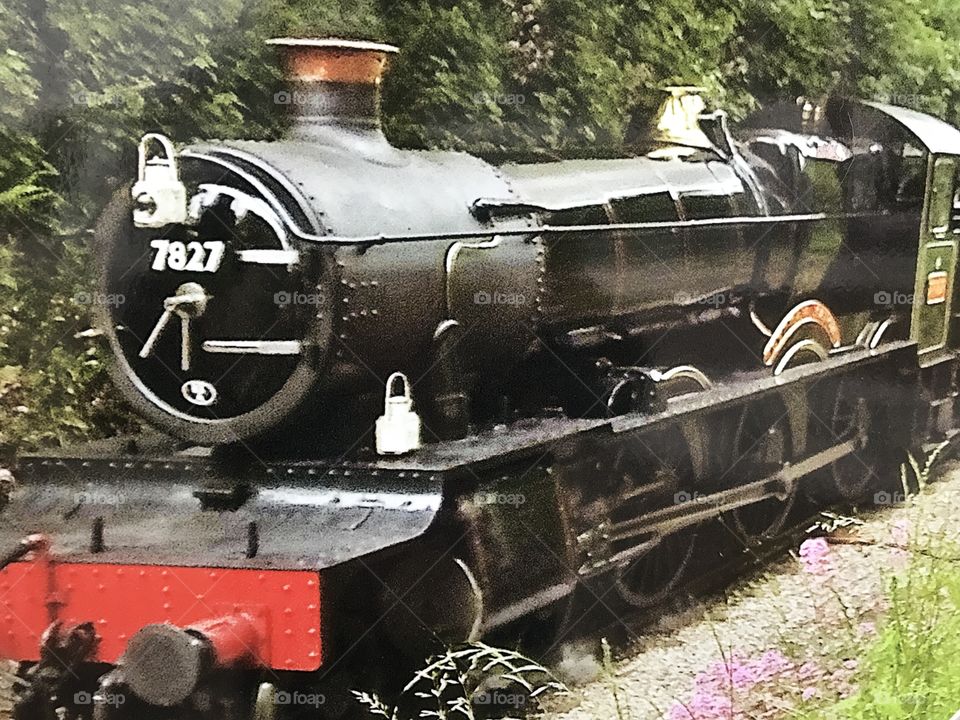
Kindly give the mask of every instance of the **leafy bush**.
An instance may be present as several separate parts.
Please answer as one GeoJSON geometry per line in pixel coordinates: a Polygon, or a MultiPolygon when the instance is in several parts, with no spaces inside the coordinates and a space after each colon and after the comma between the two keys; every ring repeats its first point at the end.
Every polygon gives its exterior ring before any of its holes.
{"type": "Polygon", "coordinates": [[[53,267],[50,275],[36,272],[37,244],[25,249],[17,244],[0,248],[0,411],[3,415],[0,427],[0,458],[8,459],[18,450],[31,449],[44,445],[60,445],[99,434],[110,434],[135,428],[133,421],[117,400],[106,373],[106,353],[104,348],[80,335],[90,326],[89,316],[94,295],[88,268],[88,252],[79,242],[71,241],[60,246],[58,256],[43,264],[53,267]]]}

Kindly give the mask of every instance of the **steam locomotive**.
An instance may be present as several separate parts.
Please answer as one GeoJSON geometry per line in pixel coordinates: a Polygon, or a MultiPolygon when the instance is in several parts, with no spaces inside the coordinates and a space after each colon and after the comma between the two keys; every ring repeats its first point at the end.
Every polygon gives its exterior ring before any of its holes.
{"type": "Polygon", "coordinates": [[[690,88],[671,88],[660,112],[619,158],[492,164],[464,153],[396,149],[381,132],[378,88],[393,46],[361,41],[280,39],[290,89],[276,98],[292,112],[289,135],[278,142],[207,142],[180,148],[158,133],[142,139],[137,180],[116,192],[95,229],[102,297],[123,298],[98,308],[100,328],[114,355],[116,387],[156,430],[20,459],[17,484],[2,497],[0,654],[22,664],[16,718],[281,717],[278,695],[395,651],[474,639],[536,614],[565,629],[580,616],[580,597],[600,586],[627,607],[654,605],[675,593],[705,523],[722,517],[750,544],[780,532],[799,493],[859,500],[882,487],[900,452],[921,437],[951,434],[956,418],[956,292],[959,130],[920,113],[871,102],[790,103],[760,110],[734,130],[690,88]]]}

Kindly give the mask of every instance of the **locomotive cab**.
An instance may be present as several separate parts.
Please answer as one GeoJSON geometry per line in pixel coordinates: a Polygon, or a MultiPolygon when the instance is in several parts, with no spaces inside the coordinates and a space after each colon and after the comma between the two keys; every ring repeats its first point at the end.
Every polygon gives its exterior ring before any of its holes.
{"type": "Polygon", "coordinates": [[[960,131],[942,121],[914,111],[873,102],[847,102],[836,104],[834,123],[839,133],[853,143],[859,138],[870,139],[873,152],[892,152],[893,156],[885,169],[893,190],[882,207],[888,212],[888,225],[899,217],[906,220],[892,226],[897,234],[885,241],[875,233],[870,236],[878,247],[889,248],[901,265],[901,271],[910,270],[910,285],[906,288],[888,286],[883,288],[879,302],[889,297],[891,304],[911,305],[910,337],[918,343],[921,357],[931,364],[950,355],[956,341],[952,306],[956,279],[958,237],[953,212],[960,158],[960,131]]]}

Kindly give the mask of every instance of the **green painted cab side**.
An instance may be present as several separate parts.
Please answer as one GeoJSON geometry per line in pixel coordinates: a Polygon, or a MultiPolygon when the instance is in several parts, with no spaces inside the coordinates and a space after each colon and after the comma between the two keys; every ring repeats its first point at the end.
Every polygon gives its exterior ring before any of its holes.
{"type": "Polygon", "coordinates": [[[950,341],[949,330],[954,304],[953,291],[957,267],[958,241],[952,225],[953,205],[958,164],[957,156],[930,154],[927,174],[926,195],[921,232],[911,327],[911,338],[916,341],[921,355],[947,349],[950,341]]]}

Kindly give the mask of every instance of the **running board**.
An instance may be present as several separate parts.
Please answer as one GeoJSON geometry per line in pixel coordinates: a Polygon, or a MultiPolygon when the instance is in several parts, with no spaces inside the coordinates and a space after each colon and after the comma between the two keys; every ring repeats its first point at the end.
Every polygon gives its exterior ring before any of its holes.
{"type": "Polygon", "coordinates": [[[698,495],[693,499],[654,511],[636,519],[613,524],[604,524],[577,539],[584,545],[594,547],[640,538],[646,538],[637,545],[600,560],[584,564],[578,571],[580,575],[588,575],[626,563],[644,554],[661,542],[665,536],[719,516],[724,513],[771,498],[783,499],[790,494],[802,479],[831,464],[860,450],[862,445],[854,439],[830,447],[795,464],[784,466],[780,471],[763,479],[734,488],[706,495],[698,495]]]}

